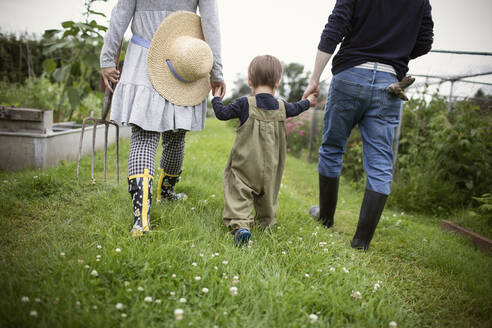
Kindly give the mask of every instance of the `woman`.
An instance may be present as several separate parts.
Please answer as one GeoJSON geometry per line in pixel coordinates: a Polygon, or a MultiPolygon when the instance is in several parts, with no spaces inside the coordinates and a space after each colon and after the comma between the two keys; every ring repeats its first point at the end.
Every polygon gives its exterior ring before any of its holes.
{"type": "Polygon", "coordinates": [[[105,86],[111,89],[109,82],[118,83],[114,93],[110,119],[118,123],[132,125],[132,131],[128,166],[129,174],[129,191],[133,202],[134,224],[130,234],[138,236],[150,231],[148,214],[150,210],[152,195],[152,185],[155,167],[155,155],[161,134],[163,150],[160,165],[161,169],[158,190],[158,199],[176,200],[187,195],[174,193],[174,186],[180,177],[184,155],[185,135],[187,131],[199,131],[203,129],[206,115],[206,99],[197,104],[182,106],[168,100],[156,91],[149,78],[147,70],[147,56],[151,40],[163,20],[175,11],[183,11],[195,13],[199,7],[204,38],[212,50],[213,56],[213,65],[210,74],[210,83],[212,88],[222,87],[222,94],[225,94],[225,83],[223,83],[218,14],[215,0],[168,0],[164,1],[142,0],[119,0],[112,11],[109,28],[105,37],[100,59],[105,86]],[[133,36],[126,53],[124,69],[122,74],[115,68],[114,58],[130,20],[133,36]]]}

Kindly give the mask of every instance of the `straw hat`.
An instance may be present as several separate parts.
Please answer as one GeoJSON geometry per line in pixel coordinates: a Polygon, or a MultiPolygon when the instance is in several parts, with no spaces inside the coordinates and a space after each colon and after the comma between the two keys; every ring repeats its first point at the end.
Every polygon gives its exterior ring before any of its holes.
{"type": "Polygon", "coordinates": [[[186,106],[193,106],[201,103],[207,96],[210,91],[210,74],[213,64],[213,54],[209,46],[204,40],[201,24],[200,17],[193,12],[177,11],[166,17],[157,30],[152,39],[147,58],[147,68],[150,79],[157,92],[167,100],[177,105],[186,106]]]}

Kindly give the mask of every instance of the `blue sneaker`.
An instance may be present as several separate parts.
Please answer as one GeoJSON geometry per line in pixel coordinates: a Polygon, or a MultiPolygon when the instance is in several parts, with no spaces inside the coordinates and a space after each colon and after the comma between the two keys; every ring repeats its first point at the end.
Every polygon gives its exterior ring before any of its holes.
{"type": "Polygon", "coordinates": [[[235,246],[241,246],[248,243],[249,240],[251,236],[251,232],[248,230],[244,228],[237,229],[234,235],[234,242],[235,246]]]}

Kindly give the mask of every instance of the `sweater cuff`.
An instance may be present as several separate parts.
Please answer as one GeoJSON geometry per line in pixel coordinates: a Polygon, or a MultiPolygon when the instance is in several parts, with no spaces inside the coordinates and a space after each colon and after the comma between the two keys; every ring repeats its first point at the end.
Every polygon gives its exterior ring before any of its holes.
{"type": "Polygon", "coordinates": [[[333,54],[336,48],[337,44],[338,43],[334,41],[326,38],[321,38],[318,46],[318,50],[329,54],[333,54]]]}
{"type": "Polygon", "coordinates": [[[301,105],[303,109],[303,111],[305,111],[309,109],[310,107],[310,103],[308,99],[305,99],[301,100],[301,105]]]}

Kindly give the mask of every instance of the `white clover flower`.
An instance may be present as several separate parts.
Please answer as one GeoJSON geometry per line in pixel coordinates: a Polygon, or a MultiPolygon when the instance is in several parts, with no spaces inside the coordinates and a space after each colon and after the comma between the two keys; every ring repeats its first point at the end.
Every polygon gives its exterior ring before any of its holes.
{"type": "Polygon", "coordinates": [[[398,215],[394,214],[393,213],[393,217],[396,217],[398,215]]]}
{"type": "Polygon", "coordinates": [[[124,305],[121,303],[117,303],[115,306],[117,310],[123,310],[124,309],[124,305]]]}
{"type": "Polygon", "coordinates": [[[195,267],[198,265],[196,264],[198,263],[194,262],[193,261],[192,266],[196,266],[195,267]]]}
{"type": "Polygon", "coordinates": [[[127,287],[131,284],[130,283],[129,281],[124,281],[124,286],[127,287]]]}
{"type": "Polygon", "coordinates": [[[325,253],[329,252],[329,249],[328,248],[324,248],[323,250],[325,253]]]}
{"type": "Polygon", "coordinates": [[[351,295],[350,295],[352,298],[361,299],[362,297],[361,293],[358,291],[352,291],[351,295]]]}
{"type": "Polygon", "coordinates": [[[176,321],[177,320],[182,320],[183,318],[184,312],[183,310],[178,308],[179,309],[175,309],[174,313],[176,321]]]}
{"type": "Polygon", "coordinates": [[[132,292],[132,289],[131,288],[127,288],[126,291],[128,292],[132,292]]]}
{"type": "Polygon", "coordinates": [[[40,303],[41,301],[41,299],[39,298],[35,298],[34,300],[35,302],[40,303]]]}
{"type": "Polygon", "coordinates": [[[171,291],[170,294],[171,296],[175,296],[175,292],[173,291],[171,291]]]}
{"type": "Polygon", "coordinates": [[[193,244],[192,242],[191,247],[194,248],[195,246],[194,242],[193,244]]]}
{"type": "Polygon", "coordinates": [[[195,210],[195,207],[192,207],[191,209],[192,211],[195,210]]]}
{"type": "Polygon", "coordinates": [[[90,266],[86,264],[85,267],[87,269],[91,268],[90,267],[90,266]]]}
{"type": "Polygon", "coordinates": [[[213,255],[217,256],[221,255],[217,252],[213,255]]]}
{"type": "Polygon", "coordinates": [[[389,323],[389,327],[394,328],[398,327],[397,326],[397,323],[394,321],[393,321],[389,323]]]}
{"type": "Polygon", "coordinates": [[[212,194],[211,197],[214,198],[217,196],[214,194],[212,194]]]}
{"type": "Polygon", "coordinates": [[[84,263],[84,260],[80,259],[79,260],[78,258],[77,263],[80,265],[84,263]]]}
{"type": "Polygon", "coordinates": [[[302,241],[304,239],[302,237],[298,237],[298,240],[302,241]]]}
{"type": "Polygon", "coordinates": [[[237,287],[233,286],[234,287],[230,287],[229,292],[230,290],[230,294],[234,296],[238,294],[238,290],[237,287]]]}
{"type": "Polygon", "coordinates": [[[312,232],[313,237],[314,236],[318,235],[317,234],[316,230],[315,232],[312,232]]]}
{"type": "Polygon", "coordinates": [[[213,267],[215,268],[213,269],[218,270],[218,267],[216,266],[213,267]]]}
{"type": "Polygon", "coordinates": [[[332,245],[334,245],[336,243],[332,241],[331,244],[332,245]]]}
{"type": "Polygon", "coordinates": [[[330,267],[329,270],[331,272],[335,272],[336,271],[334,267],[330,267]]]}
{"type": "Polygon", "coordinates": [[[349,270],[344,267],[342,269],[345,273],[349,273],[349,270]]]}
{"type": "Polygon", "coordinates": [[[311,324],[315,323],[318,319],[318,316],[315,314],[310,314],[308,317],[311,324]]]}
{"type": "Polygon", "coordinates": [[[120,253],[121,251],[121,249],[120,248],[116,248],[115,251],[115,252],[120,253]]]}
{"type": "Polygon", "coordinates": [[[286,251],[282,251],[282,253],[281,251],[282,255],[286,255],[286,251]]]}
{"type": "Polygon", "coordinates": [[[99,259],[101,258],[101,255],[97,254],[99,255],[96,255],[96,258],[99,259]]]}
{"type": "Polygon", "coordinates": [[[102,246],[100,245],[95,246],[98,248],[96,249],[102,249],[102,246]]]}
{"type": "Polygon", "coordinates": [[[151,296],[146,296],[144,299],[144,301],[148,303],[152,302],[152,300],[153,300],[151,296]]]}
{"type": "Polygon", "coordinates": [[[186,298],[180,298],[179,301],[181,303],[187,303],[187,302],[186,298]]]}
{"type": "Polygon", "coordinates": [[[77,301],[76,304],[77,307],[80,307],[81,304],[80,301],[77,301]]]}
{"type": "Polygon", "coordinates": [[[395,224],[395,226],[399,226],[400,225],[402,221],[400,220],[398,220],[395,224]]]}
{"type": "Polygon", "coordinates": [[[323,242],[319,242],[319,246],[322,247],[326,246],[327,244],[327,242],[321,241],[323,242]]]}
{"type": "Polygon", "coordinates": [[[100,260],[100,258],[97,258],[96,261],[99,262],[100,260]]]}
{"type": "Polygon", "coordinates": [[[123,318],[127,318],[127,314],[126,313],[122,313],[121,316],[123,318]]]}
{"type": "Polygon", "coordinates": [[[92,308],[93,310],[97,310],[98,309],[97,305],[93,305],[92,308]]]}
{"type": "Polygon", "coordinates": [[[161,304],[163,302],[159,299],[156,299],[154,302],[157,304],[161,304]]]}
{"type": "Polygon", "coordinates": [[[195,278],[193,278],[197,281],[200,281],[201,279],[201,277],[199,276],[195,276],[195,278]]]}
{"type": "Polygon", "coordinates": [[[144,291],[144,288],[140,286],[139,287],[138,285],[137,290],[141,292],[144,291]]]}
{"type": "Polygon", "coordinates": [[[37,311],[35,310],[31,310],[29,314],[29,315],[33,317],[37,317],[38,315],[37,311]]]}
{"type": "Polygon", "coordinates": [[[92,276],[97,277],[98,276],[98,272],[95,270],[94,269],[91,273],[92,276]]]}
{"type": "Polygon", "coordinates": [[[33,176],[33,179],[38,179],[38,176],[33,176]]]}
{"type": "Polygon", "coordinates": [[[292,244],[292,241],[290,240],[289,239],[288,244],[292,244]]]}
{"type": "Polygon", "coordinates": [[[307,273],[306,272],[304,276],[307,278],[308,278],[311,276],[307,273]]]}
{"type": "Polygon", "coordinates": [[[172,274],[172,277],[175,278],[176,278],[176,274],[172,274]]]}
{"type": "Polygon", "coordinates": [[[202,257],[205,255],[202,253],[200,253],[199,256],[202,257]]]}
{"type": "Polygon", "coordinates": [[[381,286],[379,283],[376,283],[374,286],[374,291],[378,290],[381,286]]]}
{"type": "Polygon", "coordinates": [[[205,295],[206,294],[209,292],[209,289],[204,287],[203,289],[202,287],[202,291],[205,295]]]}
{"type": "Polygon", "coordinates": [[[228,263],[229,262],[225,260],[223,261],[222,262],[223,265],[227,265],[228,263]]]}
{"type": "Polygon", "coordinates": [[[21,298],[21,302],[25,302],[23,303],[29,302],[29,297],[27,296],[22,296],[21,298]]]}
{"type": "Polygon", "coordinates": [[[63,253],[62,251],[60,254],[61,257],[64,257],[65,255],[64,251],[63,253]]]}

